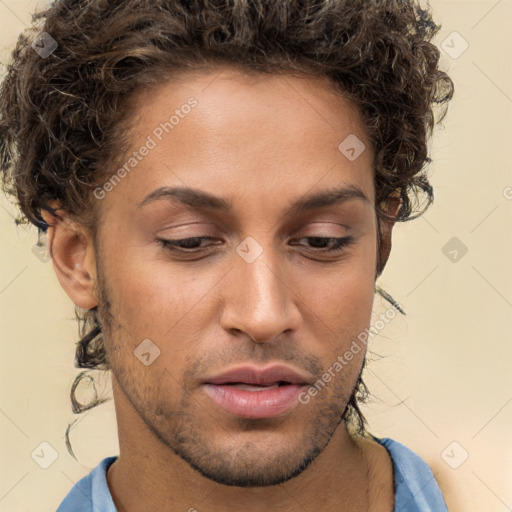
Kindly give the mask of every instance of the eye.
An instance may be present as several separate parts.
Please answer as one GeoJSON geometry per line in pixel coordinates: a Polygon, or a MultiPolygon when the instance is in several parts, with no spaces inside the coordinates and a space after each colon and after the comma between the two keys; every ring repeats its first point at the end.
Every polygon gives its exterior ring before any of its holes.
{"type": "Polygon", "coordinates": [[[191,237],[183,239],[172,240],[164,239],[158,239],[158,242],[165,248],[171,251],[180,252],[191,252],[189,253],[199,252],[209,247],[210,246],[201,246],[202,242],[211,240],[215,243],[209,245],[216,245],[222,242],[216,241],[212,238],[207,236],[202,236],[198,237],[191,237]]]}
{"type": "MultiPolygon", "coordinates": [[[[289,245],[305,246],[310,252],[319,253],[333,253],[340,252],[354,242],[353,237],[324,237],[310,236],[291,240],[289,245]],[[307,245],[298,242],[304,240],[310,241],[307,245]]],[[[218,245],[223,242],[207,236],[200,236],[181,239],[156,239],[166,250],[176,253],[188,254],[199,253],[212,249],[212,245],[218,245]],[[205,244],[210,240],[211,244],[205,244]]]]}
{"type": "Polygon", "coordinates": [[[331,253],[332,252],[340,251],[348,246],[354,242],[353,237],[321,237],[311,236],[292,240],[290,245],[304,245],[296,243],[294,241],[309,240],[311,245],[308,246],[315,252],[321,252],[319,253],[327,252],[331,253]]]}

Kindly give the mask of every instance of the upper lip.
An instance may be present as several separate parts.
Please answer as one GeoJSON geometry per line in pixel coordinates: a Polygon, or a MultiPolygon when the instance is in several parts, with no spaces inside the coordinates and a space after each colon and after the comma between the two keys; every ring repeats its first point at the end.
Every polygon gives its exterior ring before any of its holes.
{"type": "Polygon", "coordinates": [[[258,367],[251,365],[242,365],[230,369],[210,378],[204,380],[204,383],[220,385],[219,384],[241,383],[257,385],[267,385],[280,382],[284,382],[294,384],[308,384],[308,379],[295,370],[287,366],[279,364],[273,364],[265,367],[258,367]]]}

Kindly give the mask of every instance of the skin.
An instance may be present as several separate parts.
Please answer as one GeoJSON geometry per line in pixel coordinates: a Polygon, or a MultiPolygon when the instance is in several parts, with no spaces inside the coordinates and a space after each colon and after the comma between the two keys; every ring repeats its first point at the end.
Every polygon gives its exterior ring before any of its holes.
{"type": "MultiPolygon", "coordinates": [[[[350,347],[353,340],[370,325],[377,261],[385,263],[390,253],[392,221],[383,224],[378,246],[372,151],[357,107],[334,91],[327,81],[309,76],[250,75],[237,69],[196,71],[134,96],[130,152],[139,148],[156,127],[192,96],[199,102],[97,205],[102,213],[95,246],[93,235],[65,213],[54,217],[45,212],[54,267],[61,284],[76,305],[87,309],[99,305],[112,379],[121,454],[106,475],[118,511],[191,510],[226,511],[233,507],[251,512],[273,510],[392,511],[394,499],[392,465],[386,450],[373,440],[352,438],[341,418],[364,362],[363,349],[306,405],[298,403],[290,410],[270,419],[242,419],[221,409],[205,394],[201,381],[243,363],[279,362],[291,366],[313,383],[350,347]],[[161,187],[188,187],[221,197],[233,205],[230,212],[190,208],[165,196],[139,205],[149,193],[161,187]],[[344,187],[357,188],[366,196],[292,215],[290,206],[308,194],[344,187]],[[181,253],[164,248],[158,239],[174,240],[210,235],[201,252],[181,253]],[[355,134],[367,147],[355,161],[349,161],[337,147],[350,134],[355,134]],[[322,252],[310,237],[341,237],[352,236],[352,243],[336,252],[322,252]],[[148,367],[134,356],[134,349],[148,337],[161,353],[148,367]],[[250,235],[264,251],[250,264],[240,257],[235,249],[250,235]]],[[[119,157],[120,167],[130,154],[119,157]]],[[[396,204],[389,212],[396,216],[396,204]]]]}

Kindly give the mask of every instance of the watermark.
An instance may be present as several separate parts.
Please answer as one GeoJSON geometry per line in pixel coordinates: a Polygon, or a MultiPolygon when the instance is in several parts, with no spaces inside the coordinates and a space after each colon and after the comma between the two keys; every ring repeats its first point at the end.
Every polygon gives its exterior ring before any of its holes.
{"type": "Polygon", "coordinates": [[[508,186],[504,188],[503,193],[504,198],[508,200],[512,200],[512,186],[508,186]]]}
{"type": "Polygon", "coordinates": [[[100,187],[94,189],[93,194],[96,199],[101,200],[105,197],[107,193],[113,190],[117,184],[139,164],[158,144],[168,134],[198,105],[197,99],[191,96],[180,108],[175,110],[168,120],[161,123],[152,131],[151,135],[148,135],[143,145],[129,157],[119,169],[100,187]]]}
{"type": "Polygon", "coordinates": [[[397,311],[395,307],[386,310],[386,312],[380,314],[379,319],[374,322],[371,326],[358,334],[356,339],[354,339],[349,349],[342,354],[338,356],[336,360],[319,379],[306,390],[300,393],[298,398],[300,403],[305,404],[309,403],[312,397],[316,396],[326,385],[333,378],[360,352],[367,344],[369,339],[373,339],[389,322],[395,318],[397,311]]]}
{"type": "Polygon", "coordinates": [[[469,454],[461,444],[456,441],[452,441],[441,453],[441,458],[453,469],[457,469],[469,458],[469,454]]]}
{"type": "Polygon", "coordinates": [[[456,31],[452,31],[441,43],[441,48],[453,59],[457,59],[469,48],[469,44],[465,38],[462,35],[456,31]]]}
{"type": "Polygon", "coordinates": [[[44,59],[50,56],[58,47],[58,43],[52,37],[49,33],[45,32],[41,32],[32,43],[31,47],[35,51],[44,59]]]}
{"type": "Polygon", "coordinates": [[[154,344],[153,341],[148,338],[146,338],[138,345],[134,351],[134,355],[146,366],[150,365],[159,357],[161,352],[157,345],[154,344]]]}
{"type": "Polygon", "coordinates": [[[350,134],[339,144],[338,149],[349,161],[354,161],[365,151],[366,147],[364,143],[354,134],[350,134]]]}
{"type": "Polygon", "coordinates": [[[38,232],[38,240],[32,248],[32,252],[38,259],[44,263],[48,262],[51,258],[49,247],[48,235],[40,230],[38,232]]]}
{"type": "Polygon", "coordinates": [[[248,263],[252,263],[263,253],[263,249],[260,245],[254,238],[250,236],[246,238],[237,246],[236,251],[238,255],[248,263]]]}
{"type": "Polygon", "coordinates": [[[457,263],[468,253],[468,248],[460,239],[456,237],[452,237],[441,249],[443,254],[453,263],[457,263]]]}
{"type": "Polygon", "coordinates": [[[33,450],[31,454],[31,458],[43,469],[47,469],[56,461],[59,456],[58,452],[49,442],[43,441],[33,450]]]}

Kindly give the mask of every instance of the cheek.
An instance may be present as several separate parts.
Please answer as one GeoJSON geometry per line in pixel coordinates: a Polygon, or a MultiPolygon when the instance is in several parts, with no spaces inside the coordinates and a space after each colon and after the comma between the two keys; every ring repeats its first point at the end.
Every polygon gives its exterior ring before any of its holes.
{"type": "Polygon", "coordinates": [[[301,276],[301,295],[307,298],[307,305],[336,333],[344,334],[343,338],[356,335],[367,327],[371,319],[374,296],[375,281],[374,280],[376,249],[372,243],[365,243],[354,249],[346,260],[331,267],[327,266],[321,272],[311,273],[304,272],[301,276]]]}
{"type": "Polygon", "coordinates": [[[360,342],[358,337],[370,325],[374,296],[372,282],[363,285],[354,275],[349,278],[340,279],[336,292],[331,291],[328,298],[324,299],[319,295],[310,296],[310,304],[314,310],[310,316],[310,324],[308,328],[312,337],[318,340],[315,350],[322,361],[325,369],[330,368],[340,357],[348,363],[343,366],[343,382],[356,378],[360,368],[366,352],[366,345],[360,342]],[[347,351],[351,353],[344,357],[347,351]]]}
{"type": "Polygon", "coordinates": [[[201,307],[191,307],[196,303],[200,302],[201,294],[194,282],[177,273],[161,261],[145,261],[137,256],[134,252],[108,268],[107,279],[109,298],[112,304],[111,312],[115,319],[115,325],[106,342],[113,370],[126,391],[136,398],[143,408],[149,396],[156,403],[160,402],[159,394],[163,392],[164,401],[174,397],[177,404],[180,395],[182,375],[186,368],[190,366],[190,353],[194,351],[195,339],[199,339],[196,326],[205,324],[201,307]],[[144,362],[145,353],[150,353],[144,362]]]}
{"type": "MultiPolygon", "coordinates": [[[[154,247],[151,251],[142,247],[132,247],[130,251],[126,251],[121,258],[111,257],[106,270],[109,295],[113,305],[112,313],[116,319],[125,329],[133,343],[137,343],[146,338],[153,339],[163,351],[170,340],[187,340],[186,347],[190,348],[200,336],[198,326],[206,326],[208,313],[206,306],[209,302],[208,297],[217,290],[215,286],[218,280],[218,273],[200,271],[171,263],[162,256],[156,258],[154,247]]],[[[115,254],[115,247],[111,247],[111,254],[115,254]]],[[[177,351],[183,344],[177,343],[177,351]]]]}
{"type": "Polygon", "coordinates": [[[154,333],[156,327],[163,323],[167,324],[167,328],[171,328],[173,319],[179,318],[186,313],[188,302],[192,301],[199,292],[195,279],[186,276],[180,268],[172,265],[162,257],[155,258],[155,247],[132,245],[120,255],[114,244],[104,250],[109,256],[109,262],[105,261],[109,291],[117,315],[130,325],[141,328],[145,326],[154,333]]]}

